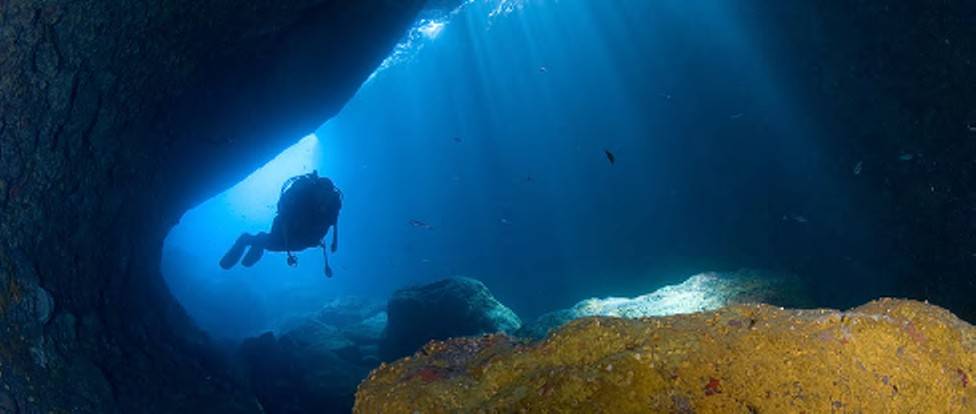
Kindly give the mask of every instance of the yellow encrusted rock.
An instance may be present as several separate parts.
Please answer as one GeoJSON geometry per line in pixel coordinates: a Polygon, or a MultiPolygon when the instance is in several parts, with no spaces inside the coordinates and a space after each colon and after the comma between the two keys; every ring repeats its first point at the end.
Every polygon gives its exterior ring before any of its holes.
{"type": "Polygon", "coordinates": [[[976,385],[972,384],[976,363],[976,329],[940,307],[914,301],[882,299],[845,312],[830,310],[787,310],[766,305],[738,305],[710,312],[645,319],[591,318],[574,321],[537,343],[522,343],[503,335],[432,342],[416,355],[376,369],[358,388],[355,409],[357,413],[529,412],[684,413],[871,413],[892,412],[947,413],[976,412],[976,385]]]}

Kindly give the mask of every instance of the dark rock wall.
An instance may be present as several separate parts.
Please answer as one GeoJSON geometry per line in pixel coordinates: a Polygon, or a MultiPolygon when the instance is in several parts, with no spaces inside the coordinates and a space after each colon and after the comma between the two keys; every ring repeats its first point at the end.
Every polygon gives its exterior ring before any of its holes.
{"type": "Polygon", "coordinates": [[[849,254],[810,252],[810,267],[824,266],[811,273],[821,275],[814,281],[824,296],[841,295],[852,289],[868,293],[852,300],[863,300],[883,294],[932,300],[970,321],[976,320],[976,308],[971,299],[976,292],[976,155],[976,98],[976,3],[960,0],[934,1],[857,0],[853,1],[751,2],[739,10],[751,19],[758,39],[770,52],[768,59],[784,70],[777,75],[791,80],[791,92],[809,111],[808,124],[822,132],[818,144],[823,148],[833,175],[841,184],[845,200],[822,200],[844,211],[833,224],[833,245],[844,246],[849,254]],[[847,230],[847,225],[869,225],[871,238],[859,239],[847,230]],[[862,162],[862,171],[856,176],[852,170],[862,162]],[[900,157],[911,153],[909,161],[900,157]]]}
{"type": "Polygon", "coordinates": [[[153,2],[0,0],[0,343],[0,412],[40,412],[75,410],[79,412],[233,412],[258,410],[256,400],[226,379],[203,337],[193,328],[166,289],[158,270],[162,239],[185,209],[238,179],[334,114],[390,49],[419,10],[422,0],[164,1],[153,2]]]}

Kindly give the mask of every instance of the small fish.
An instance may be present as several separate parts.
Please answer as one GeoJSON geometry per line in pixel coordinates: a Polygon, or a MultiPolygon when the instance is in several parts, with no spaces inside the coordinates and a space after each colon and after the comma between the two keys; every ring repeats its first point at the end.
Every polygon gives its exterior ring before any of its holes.
{"type": "Polygon", "coordinates": [[[897,158],[901,161],[910,161],[914,158],[914,154],[908,153],[903,153],[897,158]]]}
{"type": "Polygon", "coordinates": [[[548,68],[547,67],[543,65],[544,66],[540,66],[538,70],[541,73],[546,73],[548,72],[548,68]]]}
{"type": "Polygon", "coordinates": [[[611,165],[614,165],[616,157],[615,156],[610,150],[605,149],[604,152],[606,157],[611,165]]]}
{"type": "Polygon", "coordinates": [[[967,125],[967,130],[971,133],[976,133],[976,122],[975,122],[967,125]]]}
{"type": "Polygon", "coordinates": [[[526,183],[531,183],[535,181],[533,177],[531,176],[525,176],[522,181],[526,183]]]}
{"type": "Polygon", "coordinates": [[[510,225],[511,223],[508,219],[504,218],[501,218],[500,221],[500,223],[506,225],[510,225]]]}
{"type": "Polygon", "coordinates": [[[659,96],[663,98],[667,101],[671,101],[672,99],[672,95],[668,93],[662,93],[664,92],[660,93],[659,92],[659,96]]]}
{"type": "Polygon", "coordinates": [[[790,215],[786,215],[782,216],[782,221],[794,221],[794,222],[803,224],[808,222],[808,220],[805,216],[794,214],[788,214],[790,215]]]}
{"type": "Polygon", "coordinates": [[[451,139],[456,143],[460,143],[462,142],[462,138],[458,136],[456,136],[451,139]]]}
{"type": "Polygon", "coordinates": [[[745,115],[742,113],[735,113],[737,114],[730,115],[729,119],[730,118],[732,120],[736,120],[741,118],[745,115]]]}
{"type": "Polygon", "coordinates": [[[427,230],[433,229],[431,225],[422,221],[414,219],[410,219],[409,224],[416,228],[419,228],[427,230]]]}
{"type": "Polygon", "coordinates": [[[862,171],[863,165],[863,161],[858,161],[853,170],[854,175],[859,175],[862,171]]]}

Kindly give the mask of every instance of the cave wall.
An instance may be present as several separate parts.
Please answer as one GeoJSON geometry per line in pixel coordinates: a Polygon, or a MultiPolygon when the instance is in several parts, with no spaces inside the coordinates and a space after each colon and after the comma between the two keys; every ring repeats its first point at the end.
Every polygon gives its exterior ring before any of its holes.
{"type": "Polygon", "coordinates": [[[15,0],[0,3],[0,271],[0,412],[246,412],[260,409],[255,399],[228,378],[202,335],[196,331],[166,289],[158,270],[164,234],[187,208],[235,182],[334,114],[386,55],[422,7],[423,0],[191,1],[187,0],[54,2],[15,0]]]}
{"type": "Polygon", "coordinates": [[[824,299],[858,289],[860,302],[882,294],[928,300],[947,308],[969,321],[976,321],[976,283],[972,277],[976,269],[976,134],[976,66],[976,2],[956,0],[934,2],[867,0],[846,1],[758,2],[740,9],[743,18],[751,21],[758,42],[768,51],[767,58],[779,66],[781,78],[792,80],[790,93],[807,108],[809,124],[819,129],[827,167],[842,188],[845,200],[824,203],[843,206],[834,227],[833,243],[848,247],[850,254],[824,256],[823,252],[811,252],[802,272],[809,275],[824,299]],[[870,226],[874,246],[866,246],[845,229],[845,222],[870,226]],[[855,250],[870,247],[874,255],[857,255],[855,250]],[[862,168],[857,175],[853,171],[860,162],[862,168]]]}

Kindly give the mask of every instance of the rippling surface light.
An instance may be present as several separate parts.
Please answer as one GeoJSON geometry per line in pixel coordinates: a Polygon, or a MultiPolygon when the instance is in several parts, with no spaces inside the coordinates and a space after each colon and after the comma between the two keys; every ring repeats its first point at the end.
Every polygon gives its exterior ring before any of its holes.
{"type": "Polygon", "coordinates": [[[429,39],[434,39],[440,34],[444,27],[445,23],[438,21],[428,21],[421,26],[418,30],[429,39]]]}

